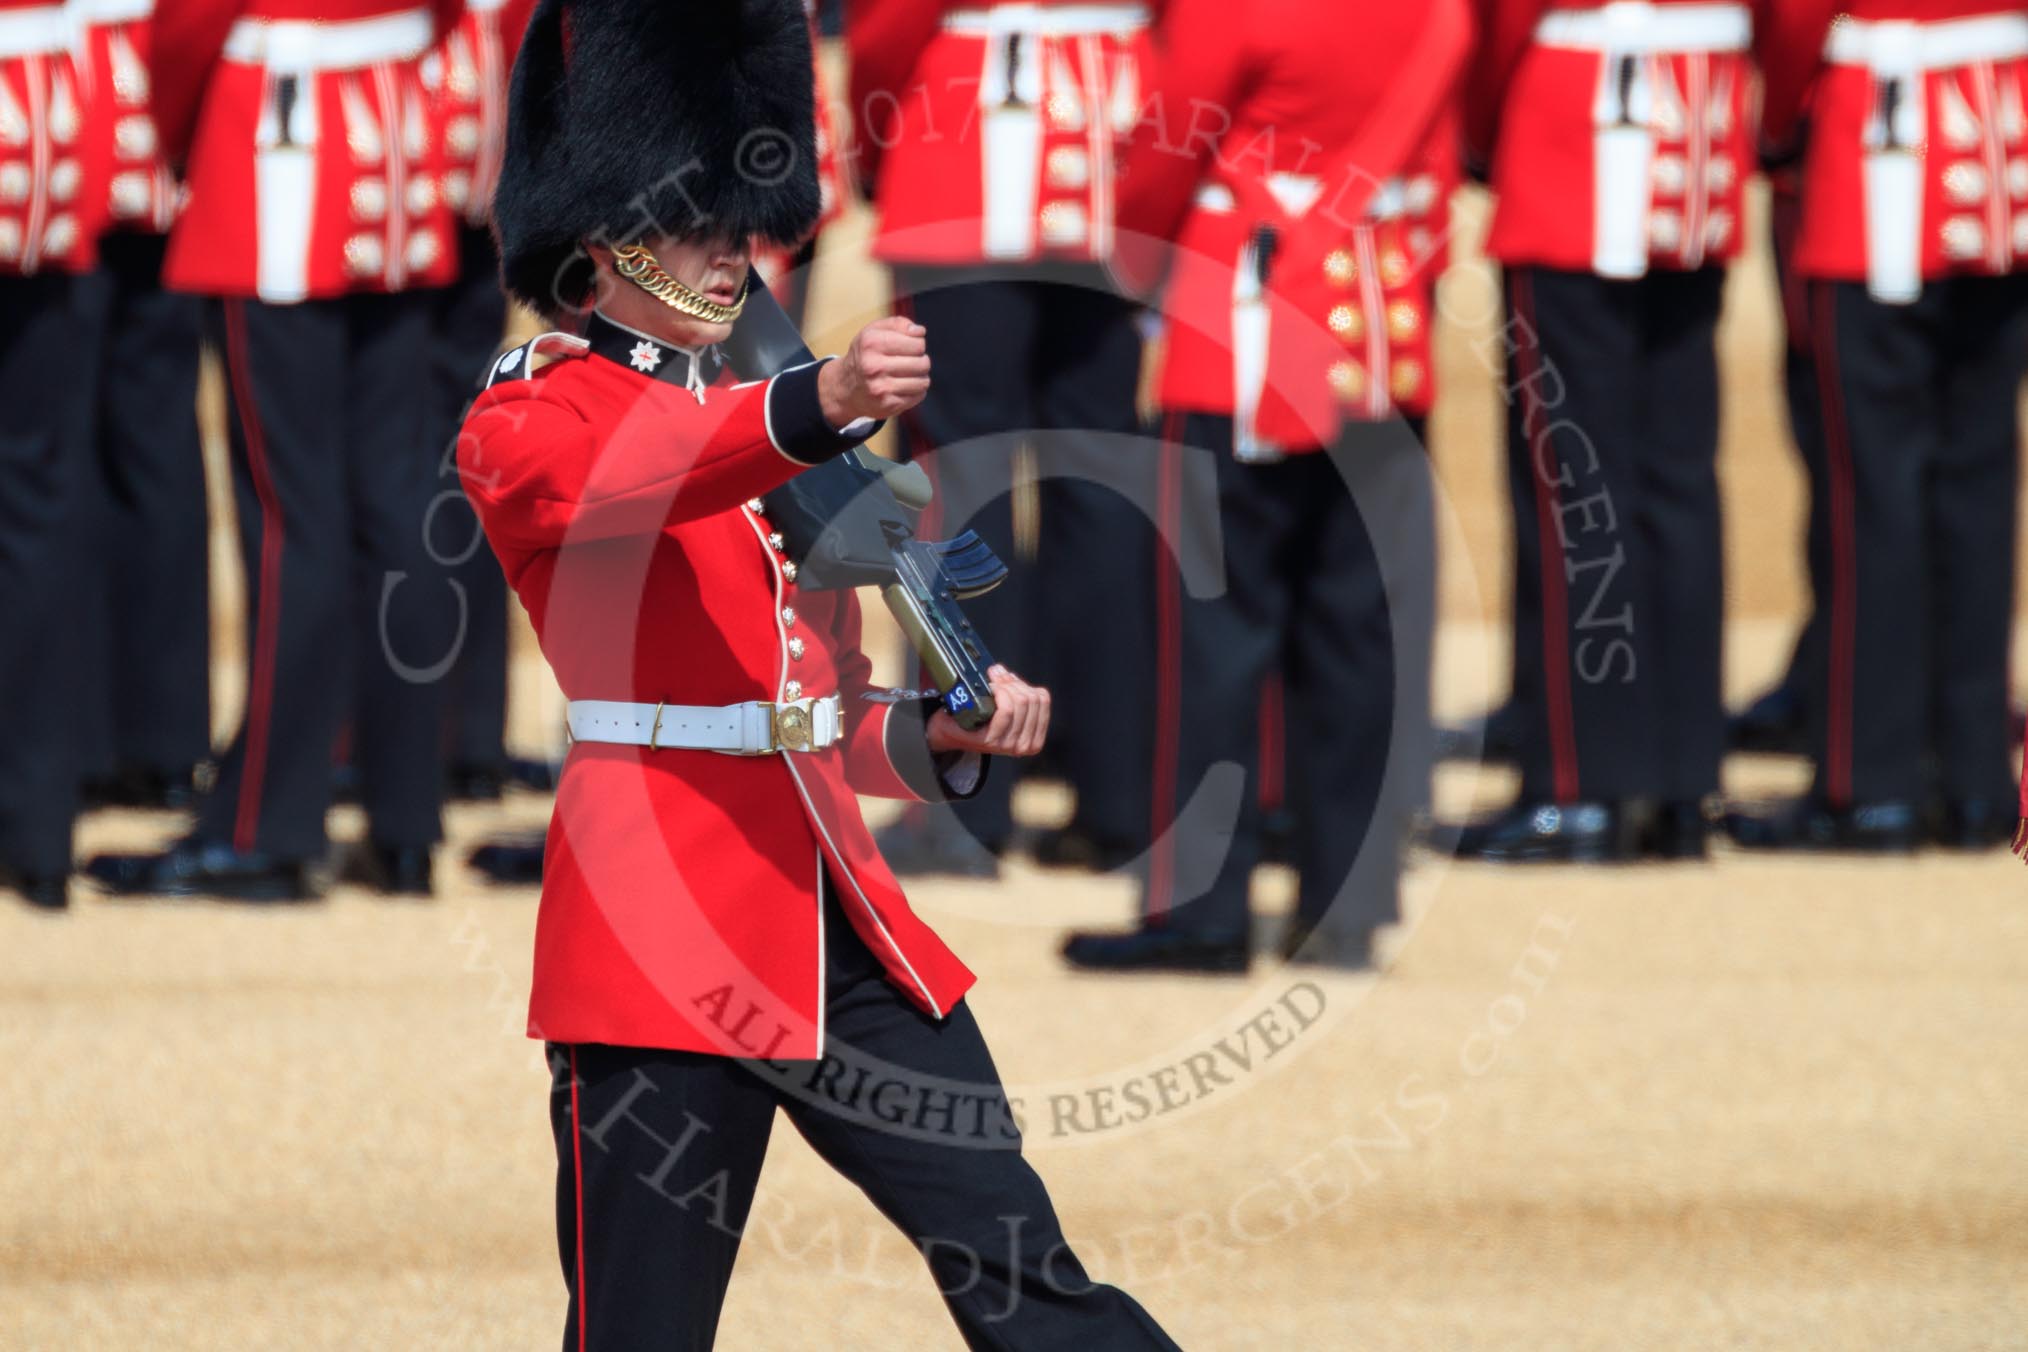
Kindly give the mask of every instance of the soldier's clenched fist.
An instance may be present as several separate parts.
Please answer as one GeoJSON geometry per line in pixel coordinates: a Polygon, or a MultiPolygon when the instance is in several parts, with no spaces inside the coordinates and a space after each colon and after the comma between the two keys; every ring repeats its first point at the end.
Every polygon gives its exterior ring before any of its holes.
{"type": "Polygon", "coordinates": [[[927,353],[925,327],[898,316],[877,320],[861,330],[842,357],[826,363],[819,374],[818,389],[825,416],[838,428],[859,418],[888,419],[920,404],[930,384],[930,359],[927,353]]]}

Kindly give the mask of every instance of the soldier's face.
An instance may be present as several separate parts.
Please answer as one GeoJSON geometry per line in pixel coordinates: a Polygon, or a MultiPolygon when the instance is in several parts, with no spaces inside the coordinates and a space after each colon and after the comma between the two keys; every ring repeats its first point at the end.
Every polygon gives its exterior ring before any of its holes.
{"type": "MultiPolygon", "coordinates": [[[[735,303],[743,293],[752,251],[747,240],[648,239],[644,240],[665,272],[706,299],[725,306],[735,303]]],[[[601,306],[616,320],[658,335],[679,346],[696,347],[724,341],[731,334],[731,323],[714,323],[683,314],[613,273],[610,250],[593,250],[601,275],[601,306]]]]}

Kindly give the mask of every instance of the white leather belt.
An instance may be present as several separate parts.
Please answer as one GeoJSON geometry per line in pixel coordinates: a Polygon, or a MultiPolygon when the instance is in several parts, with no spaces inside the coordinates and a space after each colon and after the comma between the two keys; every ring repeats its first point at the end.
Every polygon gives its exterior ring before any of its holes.
{"type": "Polygon", "coordinates": [[[1670,54],[1744,52],[1751,44],[1752,22],[1749,10],[1740,4],[1703,4],[1661,5],[1639,0],[1616,0],[1594,9],[1557,9],[1546,12],[1538,22],[1534,34],[1537,45],[1548,48],[1616,54],[1670,54]]]}
{"type": "Polygon", "coordinates": [[[87,24],[106,25],[136,22],[150,18],[155,6],[155,0],[70,0],[69,8],[76,20],[87,24]]]}
{"type": "Polygon", "coordinates": [[[357,69],[381,62],[419,57],[431,44],[434,32],[430,10],[417,8],[360,20],[334,22],[241,18],[234,23],[222,48],[225,60],[245,64],[278,66],[296,72],[357,69]]]}
{"type": "Polygon", "coordinates": [[[1862,21],[1843,17],[1834,22],[1826,40],[1824,58],[1831,64],[1903,72],[1950,69],[1983,61],[2007,61],[2028,58],[2028,15],[1997,13],[1962,19],[1931,22],[1899,21],[1862,21]]]}
{"type": "Polygon", "coordinates": [[[843,736],[842,698],[836,694],[787,702],[753,701],[724,706],[697,706],[589,700],[570,701],[566,721],[573,740],[643,746],[656,750],[685,749],[749,756],[822,750],[838,742],[843,736]]]}
{"type": "Polygon", "coordinates": [[[63,50],[70,44],[72,33],[70,22],[61,4],[24,10],[0,11],[0,57],[17,57],[47,54],[63,50]]]}
{"type": "Polygon", "coordinates": [[[1132,32],[1148,26],[1148,11],[1144,4],[1066,4],[1060,5],[1012,4],[983,8],[960,8],[948,12],[942,22],[943,31],[959,35],[988,37],[1013,32],[1048,38],[1132,32]]]}

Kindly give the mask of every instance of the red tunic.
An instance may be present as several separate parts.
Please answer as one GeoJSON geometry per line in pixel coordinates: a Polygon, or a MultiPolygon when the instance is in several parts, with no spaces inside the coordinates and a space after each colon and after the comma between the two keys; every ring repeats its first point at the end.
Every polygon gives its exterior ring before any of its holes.
{"type": "Polygon", "coordinates": [[[1706,0],[1553,4],[1546,0],[1478,0],[1484,34],[1465,95],[1467,141],[1474,160],[1487,167],[1497,200],[1487,248],[1500,261],[1635,278],[1653,267],[1689,269],[1737,257],[1743,244],[1744,184],[1756,165],[1750,48],[1755,19],[1778,8],[1777,0],[1719,4],[1706,0]]]}
{"type": "Polygon", "coordinates": [[[74,59],[71,18],[62,4],[0,0],[0,274],[17,276],[47,271],[87,271],[96,261],[96,241],[104,215],[103,139],[94,133],[100,117],[89,80],[74,59]]]}
{"type": "Polygon", "coordinates": [[[111,226],[159,233],[167,230],[174,219],[179,188],[162,154],[150,107],[148,64],[154,0],[71,0],[72,13],[81,25],[87,75],[97,113],[94,124],[108,178],[107,212],[111,226]]]}
{"type": "Polygon", "coordinates": [[[1268,0],[1237,10],[1219,0],[1171,0],[1153,33],[1147,117],[1138,125],[1121,180],[1117,269],[1131,285],[1146,286],[1171,261],[1164,307],[1169,333],[1159,399],[1166,408],[1234,415],[1243,454],[1254,442],[1287,452],[1334,441],[1340,420],[1427,413],[1432,401],[1432,289],[1447,257],[1449,198],[1458,173],[1454,86],[1469,48],[1470,16],[1463,0],[1416,5],[1268,0]],[[1256,243],[1272,234],[1268,294],[1261,295],[1256,243]]]}
{"type": "Polygon", "coordinates": [[[1794,0],[1780,27],[1764,45],[1769,139],[1778,145],[1804,137],[1802,213],[1794,266],[1802,276],[1866,282],[1878,298],[1892,302],[1912,301],[1924,280],[1963,275],[2002,275],[2019,270],[2028,256],[2028,10],[1974,0],[1794,0]]]}
{"type": "Polygon", "coordinates": [[[873,252],[887,261],[940,264],[1104,259],[1112,250],[1115,153],[1140,112],[1139,62],[1147,11],[1136,3],[1069,4],[996,2],[952,6],[935,0],[857,0],[847,10],[856,155],[881,217],[873,252]]]}
{"type": "Polygon", "coordinates": [[[404,9],[392,0],[158,0],[151,66],[156,123],[170,161],[184,165],[189,200],[171,232],[164,279],[173,288],[213,295],[254,297],[274,303],[445,284],[455,275],[456,251],[449,245],[454,219],[438,182],[443,159],[421,68],[424,55],[457,17],[457,0],[404,9]]]}
{"type": "Polygon", "coordinates": [[[487,225],[505,148],[507,90],[511,68],[534,7],[534,0],[465,0],[463,15],[426,58],[421,71],[432,98],[434,128],[441,155],[441,192],[449,208],[471,226],[487,225]]]}
{"type": "MultiPolygon", "coordinates": [[[[775,486],[844,445],[817,412],[814,364],[761,382],[697,391],[664,381],[664,360],[650,345],[615,356],[581,355],[487,390],[475,403],[460,438],[459,461],[466,488],[567,697],[717,706],[758,699],[843,695],[848,735],[830,750],[750,757],[579,741],[568,755],[548,838],[529,1023],[534,1037],[746,1055],[813,1058],[823,1042],[824,968],[820,880],[828,868],[854,927],[903,993],[933,1016],[948,1014],[974,977],[915,914],[874,846],[854,794],[915,797],[887,745],[893,705],[872,701],[855,594],[801,591],[786,576],[766,520],[749,500],[775,486]]],[[[922,737],[896,718],[896,733],[922,737]]]]}

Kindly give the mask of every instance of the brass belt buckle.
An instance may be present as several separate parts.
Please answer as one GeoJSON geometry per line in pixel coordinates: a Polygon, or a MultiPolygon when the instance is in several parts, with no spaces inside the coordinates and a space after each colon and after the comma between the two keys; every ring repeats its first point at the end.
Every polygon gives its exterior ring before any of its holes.
{"type": "Polygon", "coordinates": [[[779,747],[790,751],[807,752],[812,748],[813,724],[809,708],[800,702],[773,706],[774,740],[779,747]]]}

